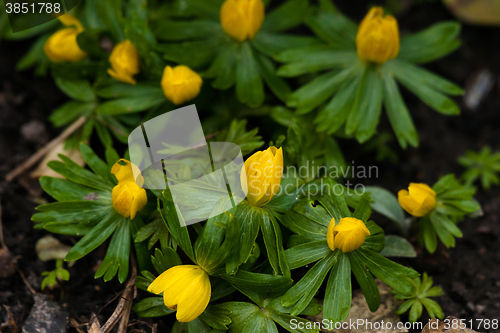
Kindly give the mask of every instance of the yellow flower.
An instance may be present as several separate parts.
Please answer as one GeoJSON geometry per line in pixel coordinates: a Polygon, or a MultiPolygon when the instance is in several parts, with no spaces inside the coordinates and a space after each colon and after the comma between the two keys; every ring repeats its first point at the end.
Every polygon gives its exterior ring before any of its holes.
{"type": "Polygon", "coordinates": [[[199,94],[202,83],[202,78],[195,72],[188,67],[183,65],[179,65],[173,68],[169,66],[165,67],[161,83],[162,88],[165,95],[172,102],[177,105],[181,104],[194,98],[199,94]]]}
{"type": "Polygon", "coordinates": [[[364,244],[366,236],[370,236],[370,233],[364,222],[356,218],[350,217],[346,217],[341,219],[337,225],[335,225],[335,219],[332,218],[329,225],[327,233],[327,244],[333,252],[337,247],[344,253],[350,252],[356,250],[364,244]]]}
{"type": "Polygon", "coordinates": [[[264,20],[265,14],[265,8],[262,0],[226,0],[223,4],[220,11],[220,19],[222,27],[225,33],[239,41],[243,41],[247,39],[253,39],[260,29],[264,20]]]}
{"type": "Polygon", "coordinates": [[[87,57],[87,53],[81,50],[78,45],[76,39],[78,34],[84,30],[80,22],[73,16],[69,14],[65,14],[57,18],[68,28],[66,28],[59,30],[50,36],[44,45],[44,51],[48,58],[53,62],[59,62],[63,61],[74,62],[80,61],[87,57]]]}
{"type": "Polygon", "coordinates": [[[276,149],[278,148],[272,146],[264,151],[258,151],[246,160],[241,175],[241,182],[244,192],[247,192],[247,198],[250,204],[260,207],[269,202],[278,192],[283,171],[283,155],[282,148],[276,149]]]}
{"type": "Polygon", "coordinates": [[[132,77],[139,72],[139,54],[136,48],[128,39],[117,44],[113,49],[109,58],[112,68],[108,69],[108,74],[117,80],[123,82],[132,84],[136,84],[136,80],[132,77]]]}
{"type": "Polygon", "coordinates": [[[179,322],[189,322],[195,319],[203,313],[209,303],[211,295],[211,286],[209,276],[202,268],[196,265],[181,265],[172,267],[157,277],[148,287],[148,291],[157,294],[163,293],[164,302],[165,306],[172,310],[177,311],[176,317],[179,322]]]}
{"type": "Polygon", "coordinates": [[[436,194],[427,184],[421,183],[410,183],[408,190],[403,189],[398,192],[398,200],[403,209],[413,216],[417,217],[421,217],[426,215],[434,209],[436,205],[436,194]]]}
{"type": "Polygon", "coordinates": [[[391,15],[387,15],[383,18],[383,9],[380,7],[373,7],[368,13],[362,21],[359,26],[356,38],[357,54],[361,60],[381,64],[389,60],[393,59],[398,55],[400,46],[399,33],[397,20],[391,15]]]}
{"type": "Polygon", "coordinates": [[[114,164],[110,172],[115,175],[119,183],[112,189],[112,201],[113,207],[120,215],[134,219],[137,213],[144,208],[147,202],[147,197],[146,192],[142,187],[144,180],[137,166],[133,165],[131,162],[124,159],[121,159],[114,164]],[[137,179],[133,176],[137,174],[137,179]]]}

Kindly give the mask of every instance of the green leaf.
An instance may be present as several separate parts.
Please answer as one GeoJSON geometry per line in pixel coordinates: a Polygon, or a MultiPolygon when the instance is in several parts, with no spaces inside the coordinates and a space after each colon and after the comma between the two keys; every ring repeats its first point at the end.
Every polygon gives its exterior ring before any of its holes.
{"type": "Polygon", "coordinates": [[[425,216],[419,220],[419,240],[425,247],[430,253],[434,253],[437,248],[437,236],[434,230],[431,222],[428,216],[425,216]]]}
{"type": "Polygon", "coordinates": [[[323,309],[323,317],[334,322],[344,321],[348,316],[351,306],[352,296],[351,273],[351,267],[349,259],[347,255],[342,253],[338,255],[338,259],[330,273],[329,279],[326,288],[323,309]]]}
{"type": "Polygon", "coordinates": [[[416,253],[413,247],[409,241],[404,238],[397,236],[391,235],[387,235],[389,236],[385,236],[385,246],[383,250],[379,254],[386,257],[410,257],[412,258],[416,257],[416,253]]]}
{"type": "Polygon", "coordinates": [[[121,24],[123,20],[122,11],[122,5],[121,1],[117,0],[107,0],[109,1],[97,2],[95,4],[95,9],[98,13],[99,17],[107,28],[112,34],[116,42],[117,41],[121,41],[125,39],[124,33],[121,24]]]}
{"type": "Polygon", "coordinates": [[[259,221],[269,261],[273,270],[273,274],[280,274],[286,277],[291,277],[289,266],[286,259],[285,252],[283,248],[281,230],[279,225],[275,218],[269,213],[262,216],[262,217],[259,221]]]}
{"type": "Polygon", "coordinates": [[[294,62],[286,64],[278,69],[277,75],[287,77],[293,77],[309,73],[314,73],[337,67],[346,67],[351,66],[359,60],[355,52],[353,51],[316,50],[311,52],[305,52],[294,58],[294,62]]]}
{"type": "Polygon", "coordinates": [[[439,76],[425,69],[408,62],[395,59],[384,64],[384,67],[389,68],[395,77],[396,76],[398,79],[402,78],[413,82],[418,85],[424,85],[446,94],[455,95],[464,95],[464,90],[454,83],[439,76]]]}
{"type": "Polygon", "coordinates": [[[351,50],[355,49],[355,39],[358,28],[356,23],[355,23],[339,12],[329,12],[321,11],[315,16],[309,16],[305,21],[308,27],[321,39],[330,45],[336,48],[351,50]]]}
{"type": "Polygon", "coordinates": [[[239,270],[236,274],[232,275],[225,274],[221,271],[215,274],[228,282],[237,288],[239,287],[253,291],[263,293],[279,293],[289,288],[292,282],[291,278],[282,276],[248,272],[249,271],[239,270]]]}
{"type": "Polygon", "coordinates": [[[89,171],[80,166],[64,155],[60,154],[59,156],[62,160],[62,162],[58,161],[51,161],[47,163],[49,167],[69,180],[79,184],[107,192],[111,190],[112,186],[109,185],[109,183],[100,177],[89,171]]]}
{"type": "Polygon", "coordinates": [[[369,68],[367,72],[366,85],[362,93],[361,99],[359,103],[359,109],[355,114],[352,110],[347,120],[346,125],[346,134],[350,134],[355,132],[356,139],[361,143],[365,142],[375,134],[382,108],[382,84],[379,76],[373,68],[369,68]]]}
{"type": "Polygon", "coordinates": [[[323,46],[321,42],[317,38],[309,36],[305,36],[277,34],[261,31],[256,36],[251,42],[252,46],[257,50],[264,55],[271,57],[279,56],[280,53],[289,50],[296,49],[301,50],[305,48],[312,47],[323,46]]]}
{"type": "Polygon", "coordinates": [[[398,79],[405,87],[411,91],[416,95],[427,105],[436,111],[446,115],[456,115],[460,114],[460,110],[458,105],[454,101],[442,94],[436,91],[434,87],[427,86],[417,81],[410,77],[406,76],[402,73],[399,73],[402,75],[397,75],[398,72],[394,73],[398,79]]]}
{"type": "Polygon", "coordinates": [[[109,214],[111,215],[106,216],[102,221],[87,234],[75,244],[65,257],[65,261],[74,261],[79,259],[83,257],[95,249],[100,245],[107,239],[108,239],[117,227],[117,214],[113,215],[109,214]]]}
{"type": "MultiPolygon", "coordinates": [[[[45,34],[38,38],[35,42],[33,42],[30,48],[26,54],[16,63],[16,68],[18,71],[22,71],[34,66],[43,60],[45,56],[43,50],[45,43],[50,36],[51,35],[45,34]]],[[[5,14],[5,20],[7,17],[5,14]]]]}
{"type": "Polygon", "coordinates": [[[401,38],[400,52],[397,58],[412,62],[423,63],[432,61],[442,57],[456,50],[461,44],[457,38],[461,28],[459,23],[451,21],[446,22],[440,22],[418,33],[401,38]]]}
{"type": "Polygon", "coordinates": [[[409,268],[400,265],[382,256],[371,251],[360,248],[358,252],[362,258],[363,262],[373,275],[374,275],[400,293],[404,295],[411,295],[413,288],[411,283],[403,277],[418,277],[419,273],[409,268]]]}
{"type": "Polygon", "coordinates": [[[122,218],[114,223],[118,224],[109,244],[109,246],[104,259],[99,268],[95,274],[95,279],[104,276],[103,279],[105,282],[109,281],[115,277],[118,272],[118,281],[122,283],[127,279],[130,254],[130,245],[131,241],[130,224],[128,219],[122,218]]]}
{"type": "Polygon", "coordinates": [[[260,74],[267,85],[276,96],[283,101],[286,101],[291,93],[291,89],[286,82],[275,74],[275,69],[274,65],[271,60],[264,56],[256,53],[256,59],[260,70],[260,74]]]}
{"type": "Polygon", "coordinates": [[[73,182],[65,179],[44,176],[40,178],[40,184],[43,189],[47,193],[55,199],[59,201],[76,201],[85,200],[85,198],[90,198],[95,197],[97,198],[105,196],[110,196],[110,192],[97,191],[94,189],[73,182]]]}
{"type": "Polygon", "coordinates": [[[137,112],[144,111],[157,106],[161,104],[167,100],[160,87],[153,94],[130,98],[123,98],[105,102],[101,104],[96,108],[96,112],[100,114],[109,115],[116,115],[127,114],[137,112]]]}
{"type": "Polygon", "coordinates": [[[323,258],[327,256],[332,251],[328,246],[326,240],[312,242],[303,244],[287,249],[285,252],[290,269],[295,269],[307,265],[323,258]]]}
{"type": "Polygon", "coordinates": [[[380,294],[377,286],[372,275],[366,268],[364,261],[362,257],[358,251],[354,251],[346,254],[348,255],[352,271],[355,277],[361,288],[364,295],[370,311],[375,312],[379,308],[380,304],[380,294]]]}
{"type": "Polygon", "coordinates": [[[337,92],[325,107],[321,108],[317,116],[314,120],[314,122],[317,126],[317,131],[325,131],[329,134],[332,134],[338,130],[343,125],[351,110],[355,95],[356,89],[362,76],[362,72],[358,72],[354,77],[345,80],[337,92]]]}
{"type": "Polygon", "coordinates": [[[382,74],[382,78],[384,97],[384,103],[389,120],[395,133],[401,147],[406,148],[408,143],[414,147],[418,146],[418,136],[412,120],[407,108],[403,100],[396,83],[393,77],[384,72],[382,74]]]}
{"type": "Polygon", "coordinates": [[[299,314],[307,307],[323,282],[326,276],[337,260],[340,252],[339,250],[336,251],[331,253],[323,259],[319,261],[310,269],[307,272],[300,280],[283,295],[281,302],[284,307],[289,307],[293,305],[293,307],[290,312],[293,317],[299,314]]]}
{"type": "Polygon", "coordinates": [[[235,84],[236,77],[235,72],[235,67],[238,57],[237,58],[238,52],[237,44],[233,44],[222,45],[219,50],[209,69],[204,73],[204,76],[210,78],[216,78],[211,83],[214,88],[222,90],[227,90],[235,84]]]}
{"type": "Polygon", "coordinates": [[[151,260],[154,267],[159,274],[160,274],[171,268],[175,266],[182,265],[182,262],[178,254],[170,247],[166,247],[161,250],[157,248],[155,250],[155,255],[151,256],[151,260]]]}
{"type": "MultiPolygon", "coordinates": [[[[306,109],[308,112],[318,106],[329,98],[343,83],[347,79],[353,75],[353,68],[348,68],[341,71],[330,71],[315,78],[315,79],[301,87],[292,94],[290,96],[287,102],[287,106],[291,107],[295,107],[299,109],[306,109]]],[[[301,115],[306,112],[300,112],[301,115]]]]}
{"type": "Polygon", "coordinates": [[[60,127],[66,125],[81,116],[85,116],[90,115],[95,108],[95,103],[84,103],[73,101],[69,101],[53,111],[49,118],[55,127],[60,127]]]}
{"type": "Polygon", "coordinates": [[[195,257],[188,230],[182,215],[174,203],[169,189],[163,190],[161,199],[163,203],[163,211],[161,210],[160,203],[160,196],[158,199],[158,210],[163,220],[169,231],[173,237],[177,242],[181,248],[192,261],[196,263],[195,257]]]}
{"type": "Polygon", "coordinates": [[[236,93],[239,100],[243,103],[247,104],[252,107],[258,107],[264,102],[264,89],[262,80],[259,74],[259,68],[249,43],[245,42],[241,44],[240,54],[240,58],[236,66],[236,93]]]}
{"type": "Polygon", "coordinates": [[[381,187],[373,186],[367,186],[365,189],[370,196],[372,200],[370,203],[372,209],[388,218],[394,222],[403,230],[406,228],[405,217],[404,211],[400,205],[397,198],[389,191],[381,187]]]}
{"type": "Polygon", "coordinates": [[[115,186],[114,181],[109,166],[103,160],[99,158],[89,146],[82,142],[80,145],[80,151],[82,156],[86,163],[95,173],[103,178],[103,179],[108,181],[110,186],[115,186]]]}
{"type": "Polygon", "coordinates": [[[295,27],[301,24],[309,8],[308,0],[289,0],[274,10],[267,14],[261,28],[262,31],[281,32],[295,27]]]}
{"type": "Polygon", "coordinates": [[[164,304],[163,297],[151,297],[143,299],[134,305],[133,310],[141,317],[156,317],[165,316],[170,314],[174,312],[174,311],[167,308],[164,304]]]}
{"type": "Polygon", "coordinates": [[[157,38],[170,41],[183,41],[191,39],[198,39],[210,37],[221,32],[221,26],[219,22],[215,22],[211,20],[200,20],[178,21],[173,21],[166,19],[162,20],[156,21],[153,30],[157,38]]]}

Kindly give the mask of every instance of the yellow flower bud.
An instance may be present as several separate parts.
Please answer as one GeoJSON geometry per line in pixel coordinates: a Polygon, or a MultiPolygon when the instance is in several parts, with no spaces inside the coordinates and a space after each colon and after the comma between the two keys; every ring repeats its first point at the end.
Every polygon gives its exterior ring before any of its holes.
{"type": "Polygon", "coordinates": [[[147,203],[147,195],[145,190],[141,187],[144,181],[144,180],[137,166],[134,165],[130,162],[124,159],[122,159],[113,165],[111,173],[115,175],[119,183],[112,189],[112,203],[113,207],[120,215],[134,219],[137,213],[144,208],[147,203]],[[134,178],[134,174],[138,176],[134,178]]]}
{"type": "Polygon", "coordinates": [[[383,9],[380,7],[373,7],[368,13],[362,21],[359,26],[356,38],[357,53],[359,58],[364,61],[381,64],[396,57],[399,53],[400,44],[398,24],[396,19],[391,15],[387,15],[383,18],[383,9]]]}
{"type": "Polygon", "coordinates": [[[44,46],[44,51],[48,58],[53,62],[59,62],[63,61],[74,62],[80,61],[87,57],[87,53],[81,50],[78,45],[76,39],[78,34],[84,30],[80,22],[73,16],[69,14],[65,14],[57,18],[68,28],[66,28],[59,30],[49,37],[44,46]]]}
{"type": "Polygon", "coordinates": [[[172,310],[177,311],[176,317],[179,322],[189,322],[195,319],[203,313],[209,303],[211,295],[211,286],[209,276],[202,268],[196,265],[179,265],[171,268],[159,275],[148,287],[148,291],[157,294],[163,293],[163,297],[165,306],[172,310]]]}
{"type": "Polygon", "coordinates": [[[132,84],[136,84],[136,80],[132,77],[139,72],[139,54],[136,48],[128,39],[117,44],[113,49],[109,58],[112,68],[108,69],[108,74],[117,80],[123,82],[132,84]]]}
{"type": "Polygon", "coordinates": [[[364,244],[366,236],[370,236],[370,233],[364,222],[356,218],[350,217],[346,217],[341,219],[337,225],[335,225],[335,219],[332,218],[329,225],[327,233],[327,241],[328,245],[332,251],[338,248],[344,253],[350,252],[356,250],[364,244]]]}
{"type": "Polygon", "coordinates": [[[260,207],[269,202],[278,192],[280,186],[283,170],[283,155],[282,148],[276,149],[278,148],[272,146],[264,151],[258,151],[246,160],[241,175],[241,182],[244,192],[247,192],[247,198],[250,204],[260,207]]]}
{"type": "Polygon", "coordinates": [[[436,205],[436,194],[427,184],[421,183],[410,183],[408,190],[403,189],[398,192],[398,200],[403,209],[413,216],[417,217],[421,217],[426,215],[434,209],[436,205]]]}
{"type": "Polygon", "coordinates": [[[161,83],[162,88],[165,95],[172,102],[177,105],[181,104],[194,98],[199,94],[202,83],[202,78],[195,72],[188,67],[183,65],[180,65],[173,68],[169,66],[165,67],[161,83]]]}
{"type": "Polygon", "coordinates": [[[265,14],[265,8],[262,0],[226,0],[223,4],[220,11],[220,19],[222,27],[225,33],[239,41],[243,41],[247,39],[253,39],[260,29],[264,20],[265,14]]]}

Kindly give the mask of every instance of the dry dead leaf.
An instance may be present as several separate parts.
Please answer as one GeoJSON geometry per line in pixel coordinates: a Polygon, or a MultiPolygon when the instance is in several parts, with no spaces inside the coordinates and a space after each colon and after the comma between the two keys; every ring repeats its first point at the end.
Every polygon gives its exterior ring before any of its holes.
{"type": "Polygon", "coordinates": [[[35,249],[39,259],[43,261],[46,261],[60,259],[64,259],[67,253],[71,250],[71,246],[68,246],[62,243],[51,235],[47,235],[36,242],[35,249]]]}
{"type": "Polygon", "coordinates": [[[64,150],[64,142],[60,142],[50,150],[48,152],[39,164],[35,170],[30,173],[30,176],[34,178],[38,178],[43,176],[47,176],[61,178],[65,178],[54,171],[47,166],[47,163],[54,160],[61,161],[57,154],[62,154],[66,156],[72,160],[76,163],[81,166],[86,165],[78,149],[64,150]]]}
{"type": "MultiPolygon", "coordinates": [[[[381,303],[379,309],[375,312],[371,312],[369,309],[364,296],[361,290],[356,290],[353,294],[352,305],[346,321],[356,322],[358,318],[373,324],[383,321],[385,325],[377,330],[376,326],[370,327],[357,327],[357,329],[353,329],[349,328],[345,329],[328,330],[322,328],[321,332],[330,333],[330,332],[341,333],[387,333],[391,332],[405,333],[409,331],[405,328],[397,329],[397,325],[401,322],[399,316],[394,313],[402,302],[399,300],[395,300],[393,294],[390,293],[391,288],[379,280],[376,280],[381,298],[381,303]],[[392,323],[392,329],[387,329],[387,323],[392,323]]],[[[323,314],[321,313],[316,316],[308,316],[307,319],[314,322],[321,322],[323,318],[323,314]]]]}

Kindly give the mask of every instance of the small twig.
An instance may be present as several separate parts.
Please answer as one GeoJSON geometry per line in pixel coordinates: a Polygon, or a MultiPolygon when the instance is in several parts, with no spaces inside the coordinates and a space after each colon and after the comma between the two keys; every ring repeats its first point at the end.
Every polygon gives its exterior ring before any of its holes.
{"type": "Polygon", "coordinates": [[[49,151],[68,138],[72,134],[82,126],[83,126],[88,117],[82,116],[58,136],[52,140],[23,163],[7,174],[5,178],[7,182],[10,182],[17,177],[33,166],[37,162],[45,156],[49,151]]]}
{"type": "Polygon", "coordinates": [[[18,272],[20,275],[23,281],[28,288],[32,294],[37,294],[37,293],[33,288],[29,282],[27,280],[23,272],[18,268],[18,272]]]}
{"type": "Polygon", "coordinates": [[[135,292],[135,283],[137,272],[137,267],[136,261],[134,256],[132,255],[131,261],[132,271],[131,276],[126,285],[124,290],[123,295],[118,304],[115,310],[111,316],[106,322],[100,329],[101,333],[109,333],[116,324],[120,321],[118,332],[121,333],[125,332],[128,325],[129,318],[132,302],[135,292]]]}
{"type": "Polygon", "coordinates": [[[0,246],[3,248],[8,251],[8,248],[4,240],[3,230],[2,217],[2,212],[1,197],[0,199],[0,246]]]}

